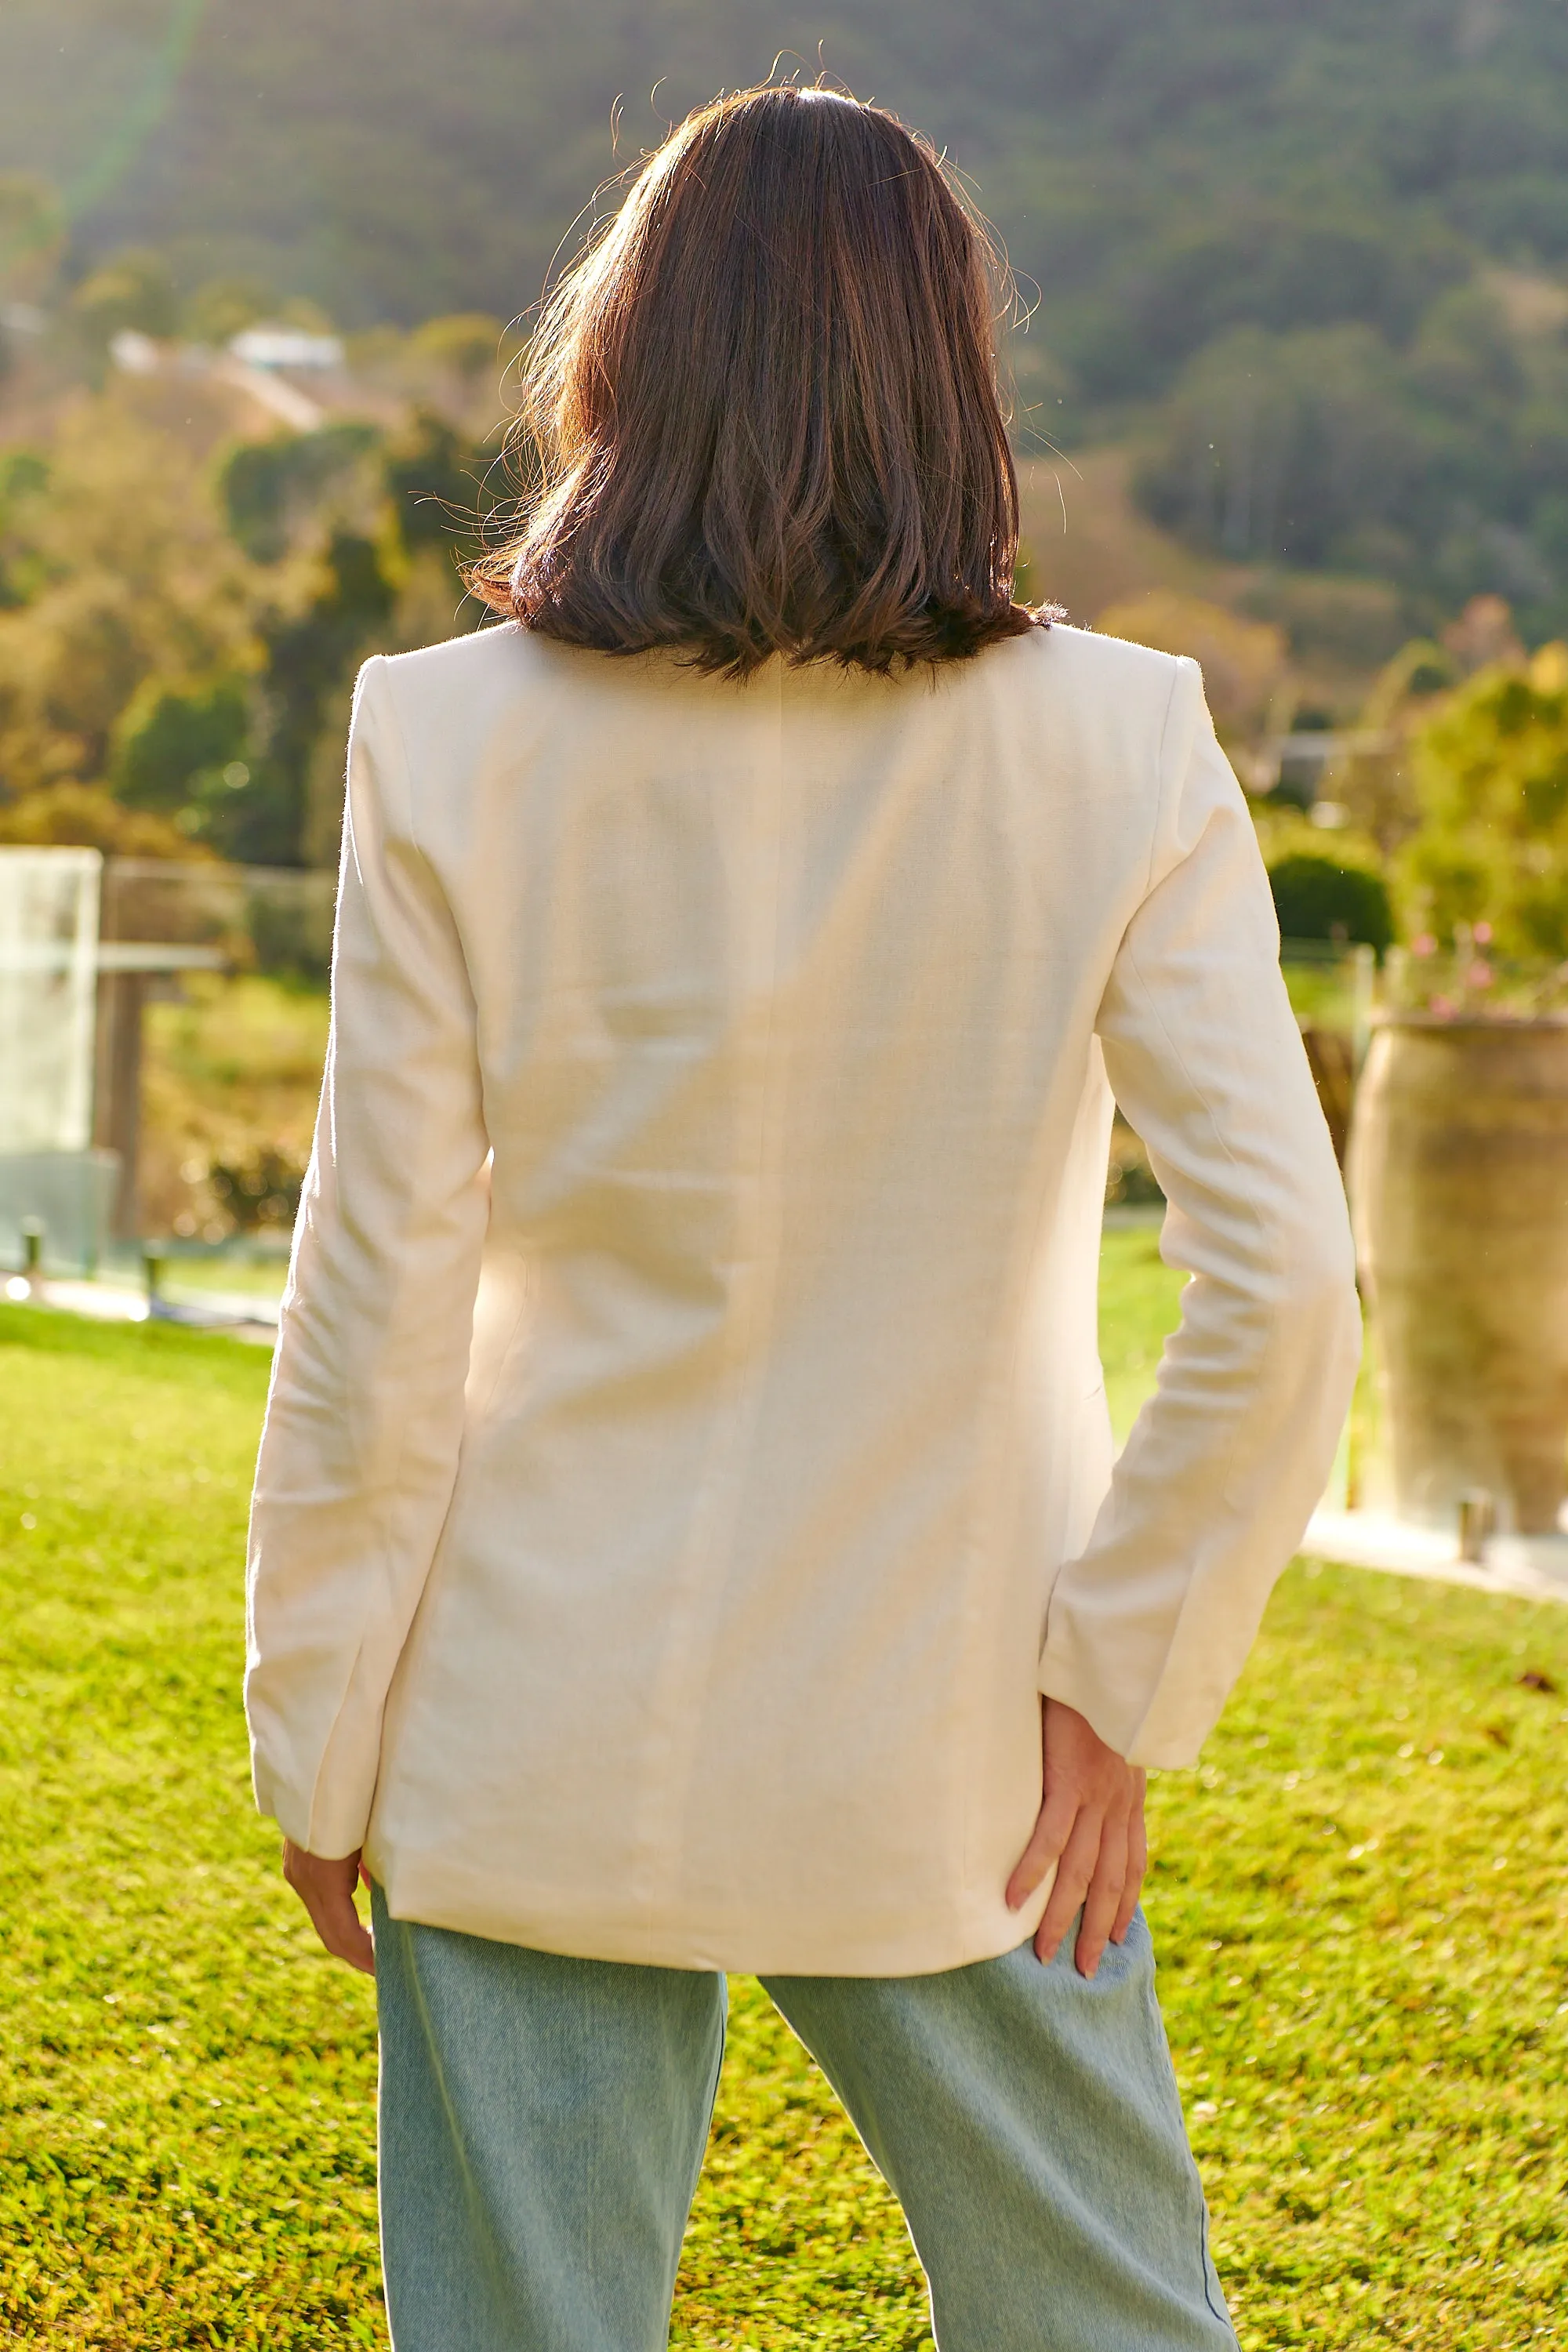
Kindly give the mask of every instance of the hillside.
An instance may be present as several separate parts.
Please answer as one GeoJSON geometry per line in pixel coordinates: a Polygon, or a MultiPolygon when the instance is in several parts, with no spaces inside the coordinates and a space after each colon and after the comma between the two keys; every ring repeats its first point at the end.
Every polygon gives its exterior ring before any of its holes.
{"type": "Polygon", "coordinates": [[[189,279],[244,268],[319,299],[346,325],[475,307],[508,316],[531,300],[552,250],[596,183],[657,137],[662,121],[722,85],[763,76],[783,49],[893,105],[950,145],[1002,227],[1017,268],[1042,289],[1044,340],[1089,401],[1157,390],[1188,354],[1228,325],[1316,325],[1353,318],[1405,337],[1436,289],[1468,272],[1476,253],[1553,268],[1568,259],[1568,16],[1552,0],[858,0],[854,7],[740,0],[9,0],[0,17],[0,155],[60,188],[83,259],[133,240],[165,246],[189,279]]]}
{"type": "Polygon", "coordinates": [[[503,320],[526,310],[586,206],[693,101],[773,69],[834,73],[941,139],[1005,236],[1029,315],[1011,336],[1028,592],[1084,619],[1199,655],[1229,741],[1260,747],[1300,719],[1353,720],[1390,657],[1478,605],[1487,644],[1530,649],[1568,635],[1568,10],[1544,0],[974,0],[961,11],[933,0],[5,0],[0,48],[0,833],[163,854],[192,846],[269,864],[331,856],[345,688],[362,654],[461,625],[453,533],[494,472],[503,320]],[[346,364],[304,403],[304,428],[217,376],[236,326],[273,315],[346,331],[346,364]],[[127,330],[157,365],[132,381],[110,358],[127,330]]]}
{"type": "Polygon", "coordinates": [[[138,327],[217,338],[216,320],[303,299],[351,332],[457,312],[524,313],[594,199],[692,101],[771,70],[827,71],[892,105],[943,142],[999,226],[1031,316],[1011,341],[1022,456],[1115,443],[1131,447],[1131,492],[1144,514],[1207,559],[1391,583],[1407,628],[1435,629],[1479,593],[1508,600],[1528,644],[1568,629],[1568,11],[1550,0],[855,0],[854,6],[754,0],[9,0],[0,17],[0,158],[51,187],[19,246],[0,212],[0,294],[60,301],[127,246],[155,250],[140,317],[121,289],[93,289],[138,327]]]}

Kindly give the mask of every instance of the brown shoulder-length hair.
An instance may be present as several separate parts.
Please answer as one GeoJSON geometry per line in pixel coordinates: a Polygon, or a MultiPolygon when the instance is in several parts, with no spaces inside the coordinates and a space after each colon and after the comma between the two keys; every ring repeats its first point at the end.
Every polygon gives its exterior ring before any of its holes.
{"type": "Polygon", "coordinates": [[[1011,599],[1017,547],[1017,488],[997,379],[994,329],[1005,285],[985,226],[957,195],[933,150],[885,110],[826,91],[771,84],[719,100],[689,116],[639,171],[618,213],[565,276],[546,305],[524,363],[517,450],[531,484],[504,536],[468,575],[476,594],[536,632],[616,654],[676,647],[698,668],[742,677],[776,653],[795,664],[825,659],[873,670],[966,657],[1037,621],[1011,599]]]}

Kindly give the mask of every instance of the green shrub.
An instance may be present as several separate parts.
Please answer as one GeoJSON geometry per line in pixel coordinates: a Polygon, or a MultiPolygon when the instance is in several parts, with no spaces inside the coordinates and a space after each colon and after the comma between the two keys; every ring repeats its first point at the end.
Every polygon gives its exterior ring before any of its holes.
{"type": "Polygon", "coordinates": [[[247,781],[251,727],[250,697],[245,679],[222,677],[202,687],[174,687],[155,678],[147,680],[132,698],[117,726],[112,776],[117,798],[129,806],[171,814],[224,789],[225,770],[242,769],[238,782],[247,781]]]}
{"type": "Polygon", "coordinates": [[[1394,921],[1388,888],[1377,873],[1325,853],[1295,852],[1279,858],[1268,873],[1282,936],[1288,940],[1357,942],[1372,946],[1381,957],[1394,939],[1394,921]]]}
{"type": "Polygon", "coordinates": [[[1414,764],[1421,827],[1402,855],[1399,873],[1414,928],[1449,940],[1457,924],[1489,923],[1492,946],[1504,958],[1568,958],[1568,649],[1552,645],[1539,653],[1527,669],[1500,667],[1480,672],[1453,697],[1415,738],[1414,764]]]}

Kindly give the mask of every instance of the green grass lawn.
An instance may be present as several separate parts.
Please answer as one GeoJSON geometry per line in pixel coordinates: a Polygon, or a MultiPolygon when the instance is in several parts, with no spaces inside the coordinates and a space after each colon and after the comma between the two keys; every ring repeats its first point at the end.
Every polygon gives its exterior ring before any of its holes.
{"type": "MultiPolygon", "coordinates": [[[[0,1310],[0,2341],[32,2347],[265,2347],[275,2352],[382,2342],[374,2221],[374,2027],[369,1987],[323,1958],[277,1874],[275,1835],[251,1815],[239,1698],[243,1507],[268,1366],[264,1352],[160,1326],[106,1328],[17,1307],[0,1310]]],[[[1560,2345],[1568,2270],[1568,1612],[1307,1565],[1291,1570],[1203,1770],[1157,1779],[1150,1907],[1176,2060],[1215,2211],[1216,2252],[1247,2348],[1560,2345]]],[[[827,2093],[752,1986],[737,1983],[729,2063],[679,2289],[674,2342],[708,2352],[926,2344],[923,2296],[900,2221],[827,2093]]],[[[1143,1230],[1108,1236],[1104,1352],[1119,1419],[1143,1383],[1176,1293],[1143,1230]]]]}
{"type": "Polygon", "coordinates": [[[1152,1388],[1163,1339],[1178,1317],[1180,1294],[1186,1278],[1167,1269],[1159,1256],[1159,1213],[1136,1213],[1131,1221],[1110,1227],[1103,1235],[1100,1294],[1100,1345],[1110,1418],[1117,1443],[1123,1443],[1138,1411],[1152,1388]]]}

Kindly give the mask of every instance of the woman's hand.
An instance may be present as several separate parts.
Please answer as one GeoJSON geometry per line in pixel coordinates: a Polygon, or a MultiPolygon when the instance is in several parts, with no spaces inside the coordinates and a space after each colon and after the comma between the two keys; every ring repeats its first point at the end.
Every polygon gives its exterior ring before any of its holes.
{"type": "Polygon", "coordinates": [[[1008,1907],[1021,1909],[1055,1864],[1057,1875],[1033,1945],[1041,1962],[1051,1960],[1080,1906],[1083,1915],[1074,1957],[1085,1978],[1094,1977],[1108,1937],[1118,1944],[1123,1941],[1136,1908],[1148,1856],[1143,1815],[1145,1775],[1100,1739],[1085,1717],[1062,1701],[1043,1699],[1043,1798],[1034,1832],[1006,1888],[1008,1907]]]}
{"type": "Polygon", "coordinates": [[[374,1976],[374,1940],[358,1916],[353,1893],[361,1874],[359,1852],[337,1860],[310,1854],[285,1838],[283,1851],[283,1874],[287,1882],[304,1903],[324,1949],[362,1972],[374,1976]]]}

